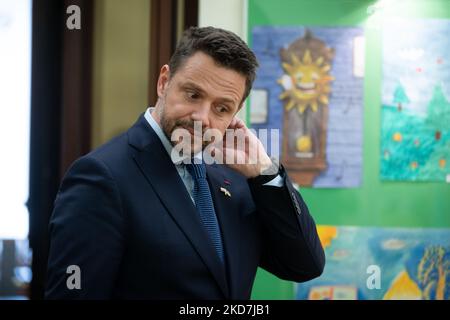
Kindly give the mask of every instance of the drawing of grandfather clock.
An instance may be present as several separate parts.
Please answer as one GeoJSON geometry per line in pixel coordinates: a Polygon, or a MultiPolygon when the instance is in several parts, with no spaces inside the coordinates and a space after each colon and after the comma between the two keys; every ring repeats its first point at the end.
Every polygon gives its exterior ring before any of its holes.
{"type": "Polygon", "coordinates": [[[310,30],[306,30],[304,36],[291,43],[288,47],[280,50],[282,66],[285,73],[278,81],[284,90],[280,96],[284,108],[282,154],[282,162],[293,181],[301,185],[311,185],[316,177],[327,167],[326,160],[326,148],[329,96],[331,92],[330,83],[334,79],[329,73],[334,55],[334,49],[328,48],[324,42],[314,37],[310,30]]]}

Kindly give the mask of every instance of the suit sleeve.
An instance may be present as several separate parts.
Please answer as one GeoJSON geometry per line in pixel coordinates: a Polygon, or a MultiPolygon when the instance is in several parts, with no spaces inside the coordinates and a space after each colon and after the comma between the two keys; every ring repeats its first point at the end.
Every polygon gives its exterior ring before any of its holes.
{"type": "Polygon", "coordinates": [[[311,216],[307,207],[300,194],[293,185],[282,167],[281,172],[284,182],[282,187],[262,185],[257,183],[249,182],[249,186],[255,203],[262,222],[264,247],[260,265],[264,269],[285,280],[300,282],[308,281],[321,275],[325,265],[325,255],[317,233],[315,222],[311,216]]]}
{"type": "Polygon", "coordinates": [[[69,170],[63,180],[54,204],[54,210],[49,224],[50,242],[46,291],[46,299],[110,299],[124,248],[124,222],[118,189],[106,166],[100,161],[92,157],[83,157],[75,162],[69,170]],[[75,288],[69,289],[67,283],[76,283],[75,272],[67,268],[73,265],[79,267],[80,289],[75,288]]]}

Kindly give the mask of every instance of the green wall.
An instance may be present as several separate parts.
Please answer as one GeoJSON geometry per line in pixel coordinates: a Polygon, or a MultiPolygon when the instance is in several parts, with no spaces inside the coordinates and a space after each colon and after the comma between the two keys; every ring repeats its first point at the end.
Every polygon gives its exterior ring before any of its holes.
{"type": "MultiPolygon", "coordinates": [[[[364,128],[363,151],[363,180],[361,188],[349,189],[322,189],[302,188],[301,192],[317,224],[392,227],[450,227],[450,185],[443,183],[423,183],[381,182],[379,178],[380,138],[381,74],[382,67],[381,54],[381,32],[380,28],[383,17],[391,16],[417,18],[443,18],[450,19],[450,0],[405,0],[385,1],[384,8],[371,15],[367,15],[367,8],[378,2],[373,0],[248,0],[248,36],[250,47],[252,42],[251,30],[254,26],[259,25],[358,26],[365,28],[366,46],[366,62],[364,86],[364,128]]],[[[280,280],[274,276],[260,269],[258,273],[252,296],[253,299],[294,299],[294,290],[293,283],[280,280]]]]}

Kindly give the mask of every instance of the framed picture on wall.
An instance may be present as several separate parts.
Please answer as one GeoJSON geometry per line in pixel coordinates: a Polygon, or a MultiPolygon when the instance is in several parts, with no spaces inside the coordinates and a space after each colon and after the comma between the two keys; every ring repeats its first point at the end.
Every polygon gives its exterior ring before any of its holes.
{"type": "Polygon", "coordinates": [[[278,129],[280,133],[280,148],[281,160],[293,181],[301,186],[346,188],[360,186],[362,173],[362,135],[364,55],[364,33],[362,28],[354,27],[321,27],[297,25],[290,26],[268,25],[256,25],[250,30],[252,47],[260,63],[254,87],[266,89],[263,93],[259,88],[252,96],[250,107],[250,123],[254,129],[278,129]]]}

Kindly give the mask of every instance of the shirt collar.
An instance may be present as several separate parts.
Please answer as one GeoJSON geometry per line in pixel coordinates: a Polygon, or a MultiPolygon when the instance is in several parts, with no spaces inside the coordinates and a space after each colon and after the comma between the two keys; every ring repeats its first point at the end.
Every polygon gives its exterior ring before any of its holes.
{"type": "MultiPolygon", "coordinates": [[[[148,107],[144,115],[145,118],[157,135],[162,143],[169,156],[172,154],[173,147],[171,143],[159,125],[155,120],[152,115],[152,111],[153,112],[155,108],[153,107],[148,107]]],[[[196,154],[195,153],[194,158],[201,159],[202,159],[202,152],[200,152],[196,154]]],[[[174,161],[175,164],[181,164],[183,160],[178,160],[180,161],[174,161]]],[[[173,161],[172,157],[171,157],[172,161],[173,161]]]]}
{"type": "Polygon", "coordinates": [[[150,107],[149,109],[148,107],[144,115],[145,118],[157,135],[168,153],[170,155],[172,151],[173,147],[169,140],[166,136],[161,128],[157,122],[156,122],[151,114],[154,110],[155,109],[154,107],[150,107]]]}

